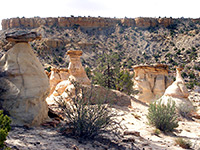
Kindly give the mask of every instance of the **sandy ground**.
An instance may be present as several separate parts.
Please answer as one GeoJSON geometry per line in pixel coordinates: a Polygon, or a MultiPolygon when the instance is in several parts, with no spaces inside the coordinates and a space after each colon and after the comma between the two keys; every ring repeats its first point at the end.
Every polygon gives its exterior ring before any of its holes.
{"type": "MultiPolygon", "coordinates": [[[[61,135],[58,131],[58,127],[45,127],[43,126],[30,128],[22,127],[13,127],[9,134],[6,141],[6,145],[16,150],[78,150],[102,150],[106,149],[113,150],[117,149],[134,150],[140,149],[151,150],[179,150],[183,149],[175,143],[175,139],[182,138],[190,141],[192,145],[191,148],[195,150],[200,150],[200,119],[195,119],[195,118],[188,120],[184,118],[179,118],[179,127],[172,133],[165,134],[161,133],[158,135],[153,134],[155,129],[155,128],[149,125],[146,116],[148,112],[148,106],[145,104],[138,101],[132,101],[132,107],[131,108],[115,106],[111,109],[119,115],[117,119],[121,122],[122,126],[126,126],[123,132],[127,130],[129,135],[123,134],[122,138],[115,142],[111,143],[101,140],[95,140],[89,141],[82,139],[83,140],[78,140],[61,135]]],[[[200,93],[191,92],[189,99],[195,103],[193,104],[197,107],[197,111],[200,115],[200,93]]],[[[111,139],[116,137],[110,137],[111,139]]]]}

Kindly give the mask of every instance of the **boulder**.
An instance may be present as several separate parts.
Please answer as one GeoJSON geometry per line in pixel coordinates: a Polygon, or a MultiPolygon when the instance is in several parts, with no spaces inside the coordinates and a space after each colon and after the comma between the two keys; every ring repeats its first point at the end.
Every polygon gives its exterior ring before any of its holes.
{"type": "Polygon", "coordinates": [[[100,102],[114,105],[123,106],[127,106],[125,107],[131,106],[131,98],[128,94],[127,96],[126,94],[116,90],[107,89],[107,88],[97,85],[93,85],[95,86],[83,86],[85,87],[87,92],[85,93],[88,93],[92,95],[91,97],[91,101],[95,104],[97,104],[100,100],[100,102]]]}
{"type": "Polygon", "coordinates": [[[195,92],[200,93],[200,87],[199,86],[195,86],[194,90],[195,92]]]}
{"type": "MultiPolygon", "coordinates": [[[[0,60],[0,69],[5,72],[4,81],[9,83],[11,88],[7,91],[13,95],[8,94],[3,96],[4,100],[0,102],[3,109],[9,113],[12,119],[12,124],[17,125],[39,125],[48,118],[48,108],[47,104],[45,100],[49,93],[49,82],[47,77],[41,64],[35,55],[29,44],[26,42],[30,41],[26,39],[24,37],[28,36],[33,33],[29,33],[31,34],[21,36],[15,36],[17,37],[12,36],[12,40],[17,43],[9,50],[3,56],[0,60]],[[25,40],[20,40],[24,38],[25,40]]],[[[8,36],[7,39],[11,40],[11,36],[8,36]]],[[[35,32],[33,35],[37,35],[35,32]]],[[[32,36],[31,37],[32,40],[32,36]]]]}
{"type": "MultiPolygon", "coordinates": [[[[127,95],[126,94],[116,90],[107,89],[101,86],[97,85],[89,86],[91,85],[81,85],[82,88],[84,92],[85,98],[86,101],[90,100],[92,104],[98,104],[99,102],[103,104],[108,104],[122,106],[127,106],[125,107],[131,106],[131,97],[127,95]]],[[[54,105],[58,104],[54,101],[59,100],[67,101],[66,102],[71,100],[71,99],[75,94],[75,86],[68,80],[66,80],[59,83],[56,88],[59,88],[58,92],[54,93],[49,97],[47,99],[47,103],[50,105],[54,105]]]]}
{"type": "Polygon", "coordinates": [[[135,72],[134,79],[134,88],[136,91],[137,89],[139,93],[136,96],[135,94],[135,98],[141,101],[149,103],[159,98],[164,94],[165,90],[172,82],[168,77],[168,65],[156,64],[154,65],[140,65],[134,66],[134,74],[135,72]]]}

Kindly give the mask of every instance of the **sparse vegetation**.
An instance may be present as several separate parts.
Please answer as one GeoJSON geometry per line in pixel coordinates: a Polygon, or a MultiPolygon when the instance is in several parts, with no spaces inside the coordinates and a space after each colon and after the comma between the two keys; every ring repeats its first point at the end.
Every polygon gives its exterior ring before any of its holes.
{"type": "Polygon", "coordinates": [[[133,83],[132,79],[133,75],[130,74],[129,71],[125,70],[120,70],[122,66],[120,63],[121,59],[122,56],[116,53],[112,53],[109,55],[105,54],[103,55],[97,60],[99,65],[98,66],[94,72],[94,74],[93,78],[94,84],[98,84],[107,88],[111,89],[115,89],[128,94],[130,95],[133,91],[132,85],[133,87],[133,83]]]}
{"type": "Polygon", "coordinates": [[[167,132],[172,131],[177,127],[178,127],[177,115],[176,112],[175,103],[170,101],[170,99],[167,104],[168,105],[162,104],[161,105],[161,100],[157,103],[155,102],[150,104],[148,111],[147,117],[149,121],[149,123],[162,131],[167,132]]]}
{"type": "Polygon", "coordinates": [[[190,149],[192,144],[191,143],[189,140],[185,140],[182,138],[177,138],[175,141],[175,143],[179,145],[181,147],[185,149],[190,149]]]}
{"type": "Polygon", "coordinates": [[[51,72],[51,66],[48,67],[44,70],[48,70],[46,71],[51,72]]]}
{"type": "Polygon", "coordinates": [[[131,113],[136,119],[140,120],[141,116],[139,116],[139,115],[135,113],[131,113]]]}
{"type": "Polygon", "coordinates": [[[0,110],[0,148],[3,148],[4,146],[4,141],[5,141],[9,131],[10,131],[11,127],[10,126],[11,120],[8,116],[3,114],[3,110],[0,110]]]}
{"type": "Polygon", "coordinates": [[[71,94],[71,102],[67,102],[65,101],[61,98],[58,102],[59,105],[62,110],[65,114],[67,119],[66,121],[66,125],[62,128],[62,132],[68,129],[72,129],[72,130],[71,134],[77,138],[92,139],[103,134],[104,133],[113,133],[117,134],[116,129],[120,127],[120,123],[115,121],[114,116],[115,118],[116,114],[112,112],[107,104],[103,104],[103,101],[98,99],[96,96],[97,100],[96,100],[97,104],[92,104],[91,93],[87,93],[85,89],[82,87],[76,82],[73,82],[73,83],[75,87],[75,94],[73,97],[71,94]]]}
{"type": "Polygon", "coordinates": [[[178,109],[179,114],[183,117],[185,118],[189,118],[190,116],[191,111],[194,109],[191,105],[191,107],[186,104],[180,104],[179,108],[178,109]]]}
{"type": "Polygon", "coordinates": [[[159,136],[159,134],[162,132],[160,130],[156,128],[153,132],[154,135],[159,136]]]}
{"type": "MultiPolygon", "coordinates": [[[[82,25],[76,24],[73,25],[73,21],[65,27],[61,27],[57,24],[49,25],[52,27],[48,27],[48,24],[52,24],[52,22],[44,21],[47,23],[33,30],[38,31],[43,35],[44,39],[40,40],[34,40],[31,44],[35,53],[45,67],[51,65],[55,67],[68,67],[69,61],[68,57],[65,55],[68,49],[83,50],[83,55],[81,60],[88,76],[92,80],[97,84],[124,92],[128,94],[131,94],[132,80],[131,82],[133,67],[134,65],[143,63],[148,64],[154,64],[155,62],[168,64],[169,68],[169,76],[174,76],[174,65],[185,65],[182,75],[188,88],[193,89],[196,85],[200,85],[200,66],[199,62],[200,58],[200,47],[198,39],[200,28],[199,24],[195,20],[183,18],[173,19],[174,25],[172,25],[167,28],[158,26],[154,27],[144,28],[137,27],[134,25],[129,27],[125,26],[121,23],[122,19],[116,19],[120,22],[118,26],[109,26],[109,18],[106,19],[108,23],[101,22],[101,17],[99,20],[103,27],[98,27],[92,28],[92,16],[89,23],[91,27],[87,28],[87,24],[82,25]],[[99,56],[103,55],[106,54],[111,58],[107,64],[103,59],[99,60],[99,56]],[[48,43],[48,38],[51,39],[48,43]]],[[[72,106],[78,110],[83,105],[83,109],[81,113],[94,111],[99,105],[91,105],[87,102],[83,103],[81,102],[79,108],[72,106]],[[91,111],[85,109],[91,107],[91,111]]],[[[186,106],[180,106],[178,111],[182,116],[187,118],[191,109],[186,106]]],[[[131,116],[134,120],[143,122],[144,116],[136,110],[131,116]]],[[[1,40],[1,50],[0,54],[8,50],[10,43],[1,40]]],[[[72,134],[78,136],[77,131],[74,131],[74,125],[67,120],[66,125],[63,130],[71,128],[73,130],[72,134]]],[[[168,116],[161,111],[157,121],[164,122],[168,116]],[[163,117],[165,114],[167,117],[163,117]]],[[[77,126],[81,126],[80,120],[85,120],[88,116],[80,116],[77,126]]],[[[78,22],[82,23],[86,17],[82,19],[72,16],[78,22]]],[[[155,135],[159,135],[160,129],[157,128],[153,131],[155,135]]],[[[195,98],[191,101],[195,103],[199,100],[195,98]]],[[[185,131],[184,126],[188,126],[187,123],[183,126],[183,131],[185,131]]],[[[185,123],[186,119],[179,118],[185,123]]],[[[65,24],[60,17],[61,24],[65,24]]],[[[191,128],[189,128],[190,132],[195,131],[191,128]]],[[[149,23],[152,25],[158,21],[149,23]]],[[[136,125],[136,123],[130,121],[130,123],[136,125]]],[[[95,27],[98,22],[94,21],[95,27]]],[[[50,71],[50,66],[46,70],[50,71]]],[[[165,21],[162,23],[171,23],[165,21]]],[[[142,108],[138,107],[136,108],[140,110],[142,108]]],[[[80,127],[76,127],[79,131],[80,127]]],[[[126,20],[123,21],[126,25],[126,20]]],[[[141,135],[143,136],[142,130],[141,135]]],[[[182,131],[181,135],[184,134],[182,131]]]]}

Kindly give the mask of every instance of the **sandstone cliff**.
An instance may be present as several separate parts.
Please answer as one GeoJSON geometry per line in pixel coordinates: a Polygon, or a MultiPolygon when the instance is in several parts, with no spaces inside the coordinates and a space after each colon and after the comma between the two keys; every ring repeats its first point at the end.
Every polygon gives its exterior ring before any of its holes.
{"type": "Polygon", "coordinates": [[[166,27],[174,23],[172,18],[141,18],[143,17],[137,18],[125,18],[121,19],[115,18],[107,18],[97,17],[99,18],[93,17],[65,17],[51,18],[53,17],[46,18],[42,18],[36,17],[34,18],[14,18],[6,19],[2,20],[2,29],[4,30],[14,28],[36,28],[42,25],[49,26],[68,27],[80,27],[78,26],[89,28],[95,28],[100,27],[100,28],[117,26],[115,25],[120,24],[121,24],[125,26],[134,26],[146,28],[151,27],[160,26],[164,26],[166,27]]]}

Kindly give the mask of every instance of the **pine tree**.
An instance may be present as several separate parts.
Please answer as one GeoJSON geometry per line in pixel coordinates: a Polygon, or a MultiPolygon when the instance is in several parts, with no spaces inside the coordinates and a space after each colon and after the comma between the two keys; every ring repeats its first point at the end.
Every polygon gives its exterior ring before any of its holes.
{"type": "Polygon", "coordinates": [[[108,55],[106,54],[101,55],[97,61],[98,65],[95,71],[94,72],[93,80],[94,84],[98,84],[105,87],[111,89],[115,89],[124,92],[128,94],[131,94],[133,89],[132,88],[133,84],[132,79],[133,76],[127,71],[120,71],[121,67],[121,63],[120,65],[121,59],[118,53],[112,53],[108,55]]]}

